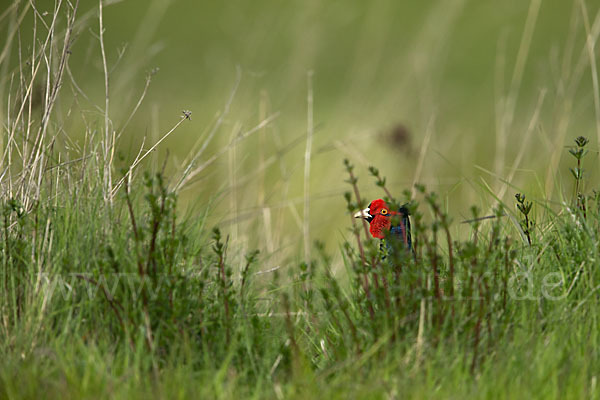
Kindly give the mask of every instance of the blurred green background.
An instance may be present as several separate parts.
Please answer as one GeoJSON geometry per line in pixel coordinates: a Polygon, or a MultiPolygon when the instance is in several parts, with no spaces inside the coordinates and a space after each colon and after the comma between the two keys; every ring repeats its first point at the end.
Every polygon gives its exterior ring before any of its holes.
{"type": "MultiPolygon", "coordinates": [[[[198,164],[219,153],[215,161],[181,189],[181,201],[197,211],[211,200],[215,201],[210,223],[229,227],[232,239],[244,247],[259,247],[272,255],[274,265],[287,256],[300,254],[303,218],[304,172],[309,90],[308,75],[312,71],[314,125],[310,177],[310,237],[337,246],[350,223],[342,192],[349,190],[342,162],[345,157],[355,164],[363,196],[369,200],[384,196],[367,174],[367,166],[376,165],[387,178],[389,189],[399,197],[417,181],[438,192],[456,221],[469,216],[469,207],[475,203],[488,212],[497,195],[512,205],[515,191],[522,191],[535,199],[561,200],[561,192],[570,196],[573,184],[566,168],[572,164],[564,147],[580,134],[591,138],[590,177],[596,177],[597,137],[590,58],[586,46],[586,24],[595,32],[599,1],[525,0],[332,1],[231,0],[225,1],[127,0],[104,3],[105,45],[110,70],[111,119],[116,128],[123,125],[141,93],[148,71],[158,68],[141,107],[121,136],[118,147],[127,160],[133,159],[144,137],[147,149],[179,120],[182,110],[192,110],[192,121],[182,124],[161,146],[145,168],[159,168],[168,153],[167,172],[175,183],[193,144],[206,139],[239,81],[231,106],[198,164]],[[237,134],[251,130],[267,117],[276,116],[268,125],[228,148],[237,134]]],[[[98,37],[97,2],[84,0],[78,12],[82,22],[78,27],[69,62],[74,80],[66,79],[60,96],[67,134],[76,141],[84,138],[82,119],[101,128],[104,86],[98,37]],[[75,88],[74,81],[89,98],[83,98],[75,88]]],[[[20,31],[26,49],[34,14],[28,13],[20,31]]],[[[53,1],[36,1],[39,10],[52,12],[53,1]]],[[[16,52],[9,62],[16,66],[16,52]]]]}

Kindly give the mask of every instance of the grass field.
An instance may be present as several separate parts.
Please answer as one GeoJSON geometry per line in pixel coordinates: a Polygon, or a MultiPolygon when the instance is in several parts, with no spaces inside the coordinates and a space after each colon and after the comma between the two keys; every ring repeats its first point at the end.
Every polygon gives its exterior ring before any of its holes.
{"type": "Polygon", "coordinates": [[[270,1],[185,4],[177,1],[81,1],[4,2],[0,14],[0,107],[2,163],[0,173],[0,398],[466,398],[597,398],[600,366],[599,273],[600,208],[598,148],[600,137],[600,94],[597,69],[600,8],[593,1],[508,2],[449,0],[414,3],[341,1],[284,3],[270,1]],[[352,214],[379,197],[411,208],[415,254],[397,251],[382,260],[378,243],[352,214]],[[461,222],[489,214],[497,218],[461,222]]]}

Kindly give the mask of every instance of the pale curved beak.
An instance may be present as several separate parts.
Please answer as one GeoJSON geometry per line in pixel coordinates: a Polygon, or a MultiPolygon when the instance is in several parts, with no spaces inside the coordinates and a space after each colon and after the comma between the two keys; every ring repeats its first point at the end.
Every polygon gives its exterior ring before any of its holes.
{"type": "Polygon", "coordinates": [[[353,215],[355,219],[356,218],[360,218],[367,219],[372,218],[372,217],[369,212],[369,208],[366,208],[366,209],[359,211],[353,215]]]}

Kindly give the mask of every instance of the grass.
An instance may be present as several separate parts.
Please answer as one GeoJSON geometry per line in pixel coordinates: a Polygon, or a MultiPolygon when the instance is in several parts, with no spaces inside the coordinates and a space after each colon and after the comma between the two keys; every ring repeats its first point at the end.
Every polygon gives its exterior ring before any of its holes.
{"type": "MultiPolygon", "coordinates": [[[[31,52],[26,56],[17,35],[7,37],[6,56],[18,54],[15,68],[2,66],[3,131],[0,212],[0,396],[4,398],[171,398],[175,397],[258,398],[597,398],[599,325],[598,321],[600,198],[592,169],[597,167],[587,138],[579,135],[569,149],[552,149],[551,176],[558,178],[549,193],[559,193],[560,202],[512,187],[512,178],[500,184],[498,193],[483,182],[481,207],[471,206],[469,222],[461,224],[449,211],[447,194],[438,195],[419,183],[435,122],[431,115],[412,186],[399,199],[383,173],[373,165],[368,168],[374,184],[365,184],[363,169],[347,159],[339,168],[345,168],[346,191],[339,191],[335,209],[341,210],[346,199],[345,229],[336,252],[319,240],[312,225],[314,198],[310,177],[322,176],[316,156],[313,102],[318,102],[310,72],[307,81],[307,121],[296,142],[305,144],[302,162],[291,167],[282,160],[288,143],[272,155],[266,146],[260,148],[258,170],[246,171],[243,154],[249,137],[264,143],[279,114],[271,111],[267,99],[260,100],[259,122],[249,126],[229,121],[242,77],[240,70],[222,109],[176,169],[156,163],[155,151],[196,116],[187,110],[162,134],[129,155],[121,155],[123,135],[143,103],[154,71],[147,75],[144,88],[122,121],[111,118],[116,104],[104,38],[103,3],[93,12],[81,12],[78,2],[59,2],[46,20],[32,2],[15,9],[36,14],[31,52]],[[412,216],[414,255],[397,248],[382,260],[378,243],[370,238],[366,225],[349,216],[365,207],[375,190],[391,204],[408,203],[412,216]],[[74,35],[92,16],[97,20],[103,88],[101,106],[93,106],[93,119],[73,105],[85,98],[72,77],[68,61],[74,35]],[[228,178],[215,187],[200,179],[211,195],[191,209],[180,203],[192,183],[208,174],[226,174],[228,178]],[[268,192],[282,191],[282,207],[288,208],[299,230],[288,250],[280,236],[288,234],[276,207],[269,206],[268,192]],[[257,221],[243,225],[238,208],[249,197],[243,182],[257,186],[257,221]],[[293,169],[302,170],[302,216],[288,194],[293,191],[293,169]],[[211,215],[225,206],[232,218],[216,224],[211,215]],[[218,146],[212,141],[230,127],[227,143],[218,146]],[[573,155],[569,165],[558,170],[562,153],[573,155]],[[495,202],[493,219],[480,219],[486,209],[495,202]],[[284,176],[272,185],[273,165],[284,176]],[[69,129],[84,131],[80,141],[70,135],[69,129]],[[211,169],[227,155],[227,166],[211,169]],[[245,235],[262,237],[253,241],[241,238],[245,235]],[[76,95],[64,91],[68,82],[76,95]]],[[[517,117],[516,104],[540,2],[532,1],[508,95],[499,103],[499,149],[492,174],[501,175],[517,117]]],[[[542,92],[526,125],[526,138],[540,128],[541,106],[548,94],[542,92]]],[[[594,23],[587,27],[583,61],[599,31],[594,23]]],[[[512,177],[519,166],[535,159],[520,150],[507,176],[512,177]]],[[[9,31],[19,24],[19,14],[4,13],[9,31]]],[[[576,7],[587,20],[589,14],[583,2],[576,7]]],[[[557,121],[566,117],[561,99],[557,121]]],[[[356,150],[346,143],[336,143],[350,153],[356,150]]],[[[565,97],[574,98],[577,90],[571,87],[565,97]]],[[[568,82],[576,86],[584,71],[568,82]]]]}

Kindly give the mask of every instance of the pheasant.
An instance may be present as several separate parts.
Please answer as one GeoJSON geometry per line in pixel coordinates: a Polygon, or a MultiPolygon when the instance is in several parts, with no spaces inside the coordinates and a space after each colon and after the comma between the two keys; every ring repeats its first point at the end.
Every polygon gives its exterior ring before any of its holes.
{"type": "Polygon", "coordinates": [[[394,248],[389,243],[385,243],[385,239],[392,240],[400,240],[405,246],[408,251],[412,250],[411,228],[410,225],[409,212],[406,206],[401,206],[398,211],[392,211],[384,200],[378,199],[371,202],[367,208],[354,214],[354,218],[362,218],[369,222],[369,230],[372,236],[382,240],[380,249],[389,251],[394,248]],[[392,222],[398,224],[392,226],[392,222]]]}

